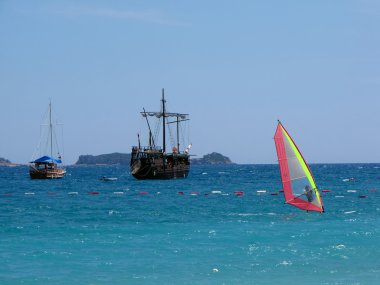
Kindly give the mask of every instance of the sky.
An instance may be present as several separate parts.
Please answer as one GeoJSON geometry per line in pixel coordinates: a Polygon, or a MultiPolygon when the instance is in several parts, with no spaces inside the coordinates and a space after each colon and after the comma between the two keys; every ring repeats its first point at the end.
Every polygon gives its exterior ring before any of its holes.
{"type": "Polygon", "coordinates": [[[31,159],[40,139],[40,127],[50,99],[58,122],[62,124],[64,158],[65,164],[74,164],[81,154],[128,153],[137,142],[137,133],[147,134],[146,123],[140,115],[143,107],[152,112],[160,109],[161,88],[164,88],[169,111],[190,114],[188,138],[192,144],[191,154],[200,157],[216,150],[237,163],[278,163],[273,138],[278,118],[282,122],[309,163],[380,162],[380,47],[380,2],[376,0],[297,1],[293,0],[191,1],[20,1],[0,0],[0,156],[17,163],[26,163],[31,159]]]}

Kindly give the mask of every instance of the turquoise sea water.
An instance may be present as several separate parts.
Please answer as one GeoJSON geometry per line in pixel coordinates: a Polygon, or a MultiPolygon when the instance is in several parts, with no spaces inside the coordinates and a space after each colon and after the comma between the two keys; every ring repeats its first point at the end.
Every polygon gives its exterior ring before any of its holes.
{"type": "Polygon", "coordinates": [[[319,188],[332,190],[322,194],[326,212],[322,214],[302,211],[284,203],[283,195],[270,195],[281,189],[278,165],[266,165],[193,166],[188,179],[165,181],[138,181],[130,176],[127,167],[68,167],[68,176],[61,180],[46,181],[29,179],[27,167],[0,168],[0,284],[231,284],[380,284],[380,164],[310,165],[319,188]],[[102,182],[97,179],[103,175],[120,179],[110,182],[102,182]],[[235,196],[234,191],[244,191],[244,196],[235,196]],[[345,181],[352,176],[355,181],[345,181]],[[361,194],[368,198],[359,198],[361,194]]]}

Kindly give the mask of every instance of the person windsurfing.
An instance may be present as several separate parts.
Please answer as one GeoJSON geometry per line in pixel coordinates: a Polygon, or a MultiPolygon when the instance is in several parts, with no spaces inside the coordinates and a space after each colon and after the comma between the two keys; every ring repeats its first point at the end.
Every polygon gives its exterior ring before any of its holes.
{"type": "Polygon", "coordinates": [[[304,189],[304,194],[306,195],[308,202],[312,202],[314,198],[313,197],[313,193],[309,186],[307,184],[304,189]]]}

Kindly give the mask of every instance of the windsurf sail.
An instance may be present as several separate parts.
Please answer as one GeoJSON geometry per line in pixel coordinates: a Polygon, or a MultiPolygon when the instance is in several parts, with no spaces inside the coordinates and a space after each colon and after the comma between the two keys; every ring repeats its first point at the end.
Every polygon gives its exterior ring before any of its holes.
{"type": "Polygon", "coordinates": [[[312,174],[307,164],[295,143],[289,134],[279,121],[274,137],[278,159],[280,169],[281,177],[285,199],[285,202],[303,210],[311,211],[324,212],[323,203],[312,174]]]}

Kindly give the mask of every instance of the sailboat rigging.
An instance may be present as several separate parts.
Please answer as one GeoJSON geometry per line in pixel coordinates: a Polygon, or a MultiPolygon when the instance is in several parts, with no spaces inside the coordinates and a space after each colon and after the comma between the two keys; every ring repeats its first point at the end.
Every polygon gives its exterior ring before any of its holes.
{"type": "Polygon", "coordinates": [[[276,147],[283,188],[285,198],[285,202],[303,210],[311,211],[324,212],[323,202],[310,169],[303,157],[297,146],[280,121],[278,123],[274,138],[276,147]]]}
{"type": "Polygon", "coordinates": [[[33,179],[50,179],[61,178],[65,176],[66,170],[60,166],[62,163],[62,158],[58,150],[57,158],[54,157],[53,152],[53,143],[55,135],[53,122],[52,117],[52,105],[50,101],[49,106],[49,112],[48,133],[47,144],[49,145],[50,155],[46,154],[30,162],[29,171],[30,177],[33,179]]]}
{"type": "Polygon", "coordinates": [[[166,107],[166,102],[164,94],[164,89],[162,89],[161,110],[160,112],[148,112],[143,109],[142,115],[146,120],[149,132],[149,139],[147,147],[141,147],[139,136],[138,137],[139,146],[133,146],[132,149],[130,166],[132,175],[138,179],[161,179],[186,178],[188,175],[190,167],[189,151],[191,147],[191,143],[184,151],[180,152],[179,134],[180,132],[179,127],[180,123],[188,120],[188,114],[167,112],[166,107]],[[162,120],[162,147],[157,146],[153,135],[151,129],[148,117],[155,117],[162,120]],[[176,146],[172,147],[172,152],[167,152],[166,139],[166,127],[171,124],[176,124],[177,136],[176,146]],[[175,121],[167,121],[167,118],[175,118],[175,121]]]}

